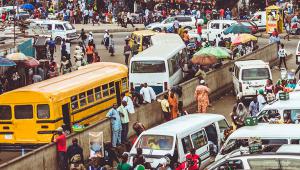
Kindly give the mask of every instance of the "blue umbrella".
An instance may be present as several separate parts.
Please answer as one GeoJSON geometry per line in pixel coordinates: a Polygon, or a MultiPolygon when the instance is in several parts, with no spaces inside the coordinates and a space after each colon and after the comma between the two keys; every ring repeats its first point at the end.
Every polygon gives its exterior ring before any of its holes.
{"type": "Polygon", "coordinates": [[[34,10],[34,6],[31,4],[24,4],[20,7],[23,9],[28,10],[34,10]]]}
{"type": "Polygon", "coordinates": [[[0,57],[0,66],[14,66],[17,64],[15,62],[10,60],[6,58],[0,57]]]}

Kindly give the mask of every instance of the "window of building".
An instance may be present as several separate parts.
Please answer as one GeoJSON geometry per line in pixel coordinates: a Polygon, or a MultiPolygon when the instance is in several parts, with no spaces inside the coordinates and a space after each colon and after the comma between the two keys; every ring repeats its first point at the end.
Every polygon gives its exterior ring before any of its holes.
{"type": "Polygon", "coordinates": [[[71,106],[72,110],[78,109],[79,105],[78,107],[78,96],[76,95],[74,96],[72,96],[71,99],[71,106]]]}
{"type": "Polygon", "coordinates": [[[108,92],[109,88],[108,90],[108,84],[104,84],[106,85],[102,85],[103,97],[105,97],[109,96],[109,90],[108,92]]]}
{"type": "Polygon", "coordinates": [[[101,98],[101,88],[100,87],[96,87],[95,90],[95,94],[96,100],[102,99],[101,98]]]}
{"type": "Polygon", "coordinates": [[[33,106],[31,105],[17,105],[14,107],[15,117],[17,119],[32,119],[33,117],[33,106]]]}
{"type": "Polygon", "coordinates": [[[48,104],[38,104],[37,107],[37,117],[40,119],[49,119],[50,117],[50,109],[48,104]]]}
{"type": "Polygon", "coordinates": [[[79,94],[80,105],[81,107],[86,105],[87,104],[86,100],[86,96],[85,92],[79,94]]]}
{"type": "Polygon", "coordinates": [[[115,87],[114,82],[110,82],[109,84],[110,94],[111,95],[115,94],[115,87]]]}
{"type": "Polygon", "coordinates": [[[94,102],[94,96],[93,89],[89,90],[87,92],[87,97],[88,103],[90,103],[94,102]]]}
{"type": "Polygon", "coordinates": [[[0,120],[10,120],[12,117],[11,107],[7,105],[0,105],[0,120]]]}
{"type": "Polygon", "coordinates": [[[194,133],[196,134],[191,135],[192,141],[194,145],[194,148],[197,149],[198,149],[207,144],[207,139],[204,131],[202,129],[201,131],[194,133]]]}

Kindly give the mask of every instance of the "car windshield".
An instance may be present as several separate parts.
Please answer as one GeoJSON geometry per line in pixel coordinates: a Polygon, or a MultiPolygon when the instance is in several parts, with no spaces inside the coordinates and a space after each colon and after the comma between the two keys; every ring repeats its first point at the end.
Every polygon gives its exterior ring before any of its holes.
{"type": "Polygon", "coordinates": [[[173,140],[174,140],[172,136],[160,135],[143,135],[139,140],[136,145],[136,148],[148,149],[157,150],[171,150],[173,146],[173,140]]]}
{"type": "Polygon", "coordinates": [[[135,73],[162,73],[166,72],[165,63],[164,61],[158,60],[155,60],[151,61],[136,61],[132,62],[131,69],[133,70],[130,72],[135,73]]]}
{"type": "Polygon", "coordinates": [[[73,25],[69,23],[64,23],[64,28],[65,26],[66,30],[70,30],[75,29],[73,25]]]}
{"type": "Polygon", "coordinates": [[[261,80],[268,79],[270,78],[269,69],[267,68],[252,68],[250,69],[243,69],[242,74],[242,80],[261,80]]]}

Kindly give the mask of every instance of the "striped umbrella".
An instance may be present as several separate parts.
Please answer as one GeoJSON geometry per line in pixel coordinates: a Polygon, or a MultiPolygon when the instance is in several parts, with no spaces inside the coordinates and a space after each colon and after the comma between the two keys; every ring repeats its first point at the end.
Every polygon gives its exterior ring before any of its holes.
{"type": "Polygon", "coordinates": [[[17,64],[15,62],[10,60],[6,58],[0,57],[0,66],[4,67],[7,66],[14,66],[17,64]]]}
{"type": "Polygon", "coordinates": [[[15,61],[19,61],[28,60],[28,57],[24,55],[26,54],[21,53],[11,53],[13,54],[8,54],[6,57],[7,59],[15,61]]]}

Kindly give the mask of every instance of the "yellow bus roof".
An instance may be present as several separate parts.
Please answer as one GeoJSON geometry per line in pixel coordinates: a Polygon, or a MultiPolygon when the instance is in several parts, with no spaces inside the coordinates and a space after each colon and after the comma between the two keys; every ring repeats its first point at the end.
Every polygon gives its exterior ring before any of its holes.
{"type": "Polygon", "coordinates": [[[63,75],[34,84],[17,89],[0,95],[0,98],[7,96],[5,95],[10,95],[14,93],[25,92],[30,92],[41,93],[46,97],[55,96],[61,93],[69,92],[74,90],[74,94],[78,93],[77,90],[81,90],[85,85],[99,82],[99,86],[101,84],[100,80],[108,81],[113,80],[112,77],[117,75],[122,76],[127,76],[128,70],[126,66],[121,64],[108,62],[100,62],[96,63],[87,65],[76,71],[63,75]]]}
{"type": "Polygon", "coordinates": [[[138,36],[140,35],[145,36],[151,36],[155,34],[156,34],[158,33],[151,30],[140,30],[139,31],[135,31],[131,34],[139,35],[138,36]]]}

